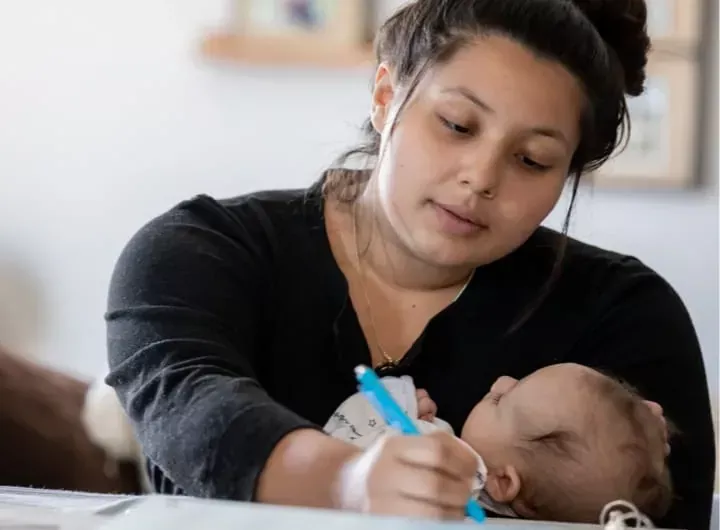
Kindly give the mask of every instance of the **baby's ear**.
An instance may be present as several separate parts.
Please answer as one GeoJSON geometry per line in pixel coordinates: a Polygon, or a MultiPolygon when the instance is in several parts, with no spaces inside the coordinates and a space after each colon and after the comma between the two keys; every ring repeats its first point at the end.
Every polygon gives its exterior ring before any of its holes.
{"type": "Polygon", "coordinates": [[[518,497],[521,487],[521,478],[515,466],[511,465],[503,465],[505,466],[496,467],[488,470],[487,478],[485,488],[488,494],[494,501],[505,504],[510,504],[518,497]]]}

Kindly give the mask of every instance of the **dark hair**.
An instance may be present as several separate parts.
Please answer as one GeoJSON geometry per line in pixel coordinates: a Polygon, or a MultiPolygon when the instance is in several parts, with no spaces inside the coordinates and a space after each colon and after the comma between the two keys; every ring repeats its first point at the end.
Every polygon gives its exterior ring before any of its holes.
{"type": "MultiPolygon", "coordinates": [[[[391,65],[397,80],[408,89],[396,115],[397,120],[423,77],[432,67],[450,60],[458,50],[480,36],[494,34],[510,37],[540,55],[563,64],[580,81],[586,93],[588,106],[582,118],[580,143],[572,159],[569,176],[572,180],[572,195],[562,232],[566,237],[581,175],[601,166],[627,137],[629,122],[625,95],[639,95],[644,91],[645,69],[650,44],[646,29],[647,10],[644,0],[415,0],[404,5],[382,25],[375,39],[376,60],[391,65]]],[[[351,204],[358,197],[371,174],[368,170],[345,169],[347,162],[358,155],[373,159],[380,155],[380,137],[368,118],[362,128],[367,142],[344,153],[336,162],[336,168],[326,172],[323,188],[325,196],[351,204]]],[[[563,236],[548,286],[558,274],[567,239],[563,236]]]]}
{"type": "MultiPolygon", "coordinates": [[[[592,423],[592,440],[583,440],[577,432],[558,430],[522,442],[518,447],[527,466],[533,468],[533,473],[523,478],[522,500],[541,517],[552,520],[597,523],[604,504],[617,500],[624,500],[633,503],[639,511],[656,521],[667,513],[673,500],[673,490],[669,470],[665,462],[658,467],[659,455],[664,451],[660,424],[636,390],[628,384],[596,371],[588,371],[583,379],[587,391],[592,393],[598,402],[600,413],[589,414],[588,418],[592,423]],[[590,482],[598,478],[590,467],[611,466],[622,473],[622,477],[615,477],[616,494],[622,498],[599,498],[588,492],[588,502],[582,503],[582,495],[567,497],[568,489],[579,493],[586,487],[594,487],[590,482]],[[614,451],[607,456],[612,462],[588,461],[588,449],[592,450],[593,443],[601,436],[612,436],[614,451]]],[[[675,428],[670,426],[671,435],[675,428]]]]}

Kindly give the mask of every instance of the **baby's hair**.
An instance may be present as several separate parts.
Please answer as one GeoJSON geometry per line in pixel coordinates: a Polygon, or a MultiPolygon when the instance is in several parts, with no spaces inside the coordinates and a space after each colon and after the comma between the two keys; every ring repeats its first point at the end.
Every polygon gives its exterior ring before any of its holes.
{"type": "MultiPolygon", "coordinates": [[[[669,509],[673,499],[673,491],[669,470],[663,458],[661,466],[656,465],[655,454],[665,449],[662,445],[663,433],[657,419],[636,389],[627,383],[603,373],[591,374],[588,379],[598,392],[600,399],[606,399],[611,407],[626,421],[631,430],[631,434],[626,442],[620,445],[626,457],[624,461],[630,464],[628,471],[631,482],[631,498],[625,499],[633,503],[644,513],[654,519],[664,516],[669,509]]],[[[678,432],[668,420],[668,435],[673,435],[678,432]]]]}
{"type": "Polygon", "coordinates": [[[568,430],[556,430],[541,436],[524,440],[518,447],[526,468],[533,471],[522,472],[522,487],[520,497],[526,511],[533,513],[535,518],[554,521],[581,522],[595,523],[598,519],[593,506],[590,510],[579,506],[577,500],[586,498],[591,493],[582,491],[581,485],[585,484],[587,480],[578,480],[584,467],[583,456],[587,452],[578,433],[568,430]]]}
{"type": "Polygon", "coordinates": [[[539,517],[549,520],[596,523],[604,504],[620,499],[631,502],[643,513],[652,519],[664,517],[674,499],[669,471],[663,460],[662,433],[659,422],[634,388],[618,380],[589,369],[583,382],[598,404],[585,416],[590,434],[582,436],[579,431],[561,429],[525,440],[519,448],[527,467],[533,472],[524,474],[521,494],[522,502],[539,517]],[[599,481],[609,479],[612,484],[612,491],[603,491],[599,481]]]}

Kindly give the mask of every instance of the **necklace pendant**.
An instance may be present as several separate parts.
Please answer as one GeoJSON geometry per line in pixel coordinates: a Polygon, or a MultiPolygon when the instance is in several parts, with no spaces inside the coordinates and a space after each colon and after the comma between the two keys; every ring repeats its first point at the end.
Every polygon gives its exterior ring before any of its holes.
{"type": "Polygon", "coordinates": [[[380,377],[390,372],[394,371],[397,367],[397,363],[393,361],[387,361],[375,367],[375,371],[380,377]]]}

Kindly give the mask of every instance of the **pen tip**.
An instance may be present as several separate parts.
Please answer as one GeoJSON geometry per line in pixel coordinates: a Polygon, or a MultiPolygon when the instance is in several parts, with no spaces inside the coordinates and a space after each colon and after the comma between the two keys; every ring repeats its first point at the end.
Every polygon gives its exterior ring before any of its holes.
{"type": "Polygon", "coordinates": [[[369,369],[365,366],[363,365],[359,365],[355,367],[354,370],[356,376],[361,376],[369,369]]]}

